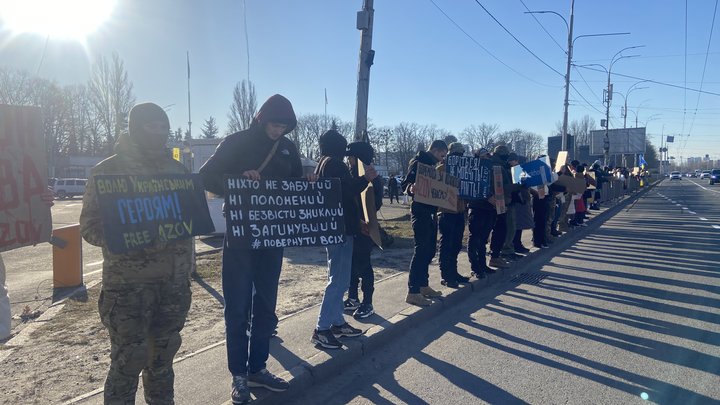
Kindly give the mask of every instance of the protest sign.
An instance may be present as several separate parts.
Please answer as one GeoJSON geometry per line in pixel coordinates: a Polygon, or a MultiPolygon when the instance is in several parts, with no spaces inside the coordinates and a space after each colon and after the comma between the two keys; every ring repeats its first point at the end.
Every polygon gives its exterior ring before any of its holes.
{"type": "MultiPolygon", "coordinates": [[[[541,186],[550,183],[552,180],[552,173],[549,165],[544,160],[536,160],[519,165],[526,176],[521,176],[522,182],[525,185],[530,187],[541,186]]],[[[513,178],[515,181],[515,174],[513,178]]]]}
{"type": "Polygon", "coordinates": [[[568,151],[559,151],[554,170],[554,172],[558,173],[565,164],[567,164],[568,156],[568,151]]]}
{"type": "Polygon", "coordinates": [[[494,194],[496,209],[498,215],[506,213],[506,205],[505,200],[503,179],[502,168],[501,166],[493,166],[493,178],[494,194]]]}
{"type": "Polygon", "coordinates": [[[596,172],[592,171],[589,171],[585,173],[587,173],[591,180],[588,182],[587,189],[590,190],[594,190],[596,189],[596,185],[594,184],[597,184],[596,172]]]}
{"type": "Polygon", "coordinates": [[[145,248],[150,248],[167,243],[190,238],[193,236],[211,233],[214,228],[209,212],[202,182],[198,174],[160,174],[156,175],[97,175],[94,180],[107,248],[112,252],[118,254],[145,248]]]}
{"type": "MultiPolygon", "coordinates": [[[[380,234],[380,230],[379,223],[377,219],[377,213],[375,201],[375,191],[374,186],[371,181],[365,190],[361,193],[361,197],[364,219],[368,229],[368,235],[378,247],[382,250],[382,240],[380,234]]],[[[366,172],[364,163],[363,163],[358,160],[358,170],[359,176],[364,176],[366,172]]]]}
{"type": "Polygon", "coordinates": [[[439,171],[435,167],[418,163],[417,172],[414,190],[414,201],[434,206],[455,212],[457,211],[458,194],[457,179],[443,171],[439,171]]]}
{"type": "Polygon", "coordinates": [[[493,195],[493,184],[492,175],[493,165],[491,160],[476,157],[456,156],[451,155],[446,157],[446,173],[458,179],[458,197],[468,200],[486,199],[493,195]]]}
{"type": "Polygon", "coordinates": [[[29,245],[33,245],[50,240],[52,229],[52,219],[49,205],[41,199],[47,191],[47,162],[42,132],[41,109],[34,107],[0,105],[0,251],[5,251],[29,245]]]}
{"type": "Polygon", "coordinates": [[[345,227],[343,213],[340,179],[321,179],[315,182],[302,179],[265,179],[258,181],[250,180],[243,177],[225,176],[225,200],[227,231],[227,243],[229,247],[247,249],[264,249],[281,247],[331,245],[339,244],[345,241],[345,227]]]}
{"type": "Polygon", "coordinates": [[[582,193],[586,190],[586,182],[584,178],[575,178],[571,176],[567,175],[561,175],[555,183],[565,187],[567,192],[575,194],[582,193]]]}

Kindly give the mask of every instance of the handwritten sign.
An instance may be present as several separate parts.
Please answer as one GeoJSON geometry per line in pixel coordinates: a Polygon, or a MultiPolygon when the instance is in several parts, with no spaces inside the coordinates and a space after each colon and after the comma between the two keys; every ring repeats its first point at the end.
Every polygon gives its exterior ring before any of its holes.
{"type": "Polygon", "coordinates": [[[445,172],[441,172],[432,166],[418,163],[416,179],[414,191],[414,200],[418,202],[446,209],[454,212],[457,211],[458,193],[458,179],[445,172]]]}
{"type": "Polygon", "coordinates": [[[239,177],[226,176],[225,181],[225,199],[228,247],[248,249],[261,249],[298,246],[323,246],[343,243],[345,239],[341,188],[339,179],[321,179],[315,182],[299,179],[286,180],[280,179],[266,179],[255,181],[239,177]]]}
{"type": "Polygon", "coordinates": [[[544,160],[534,160],[521,165],[522,169],[525,174],[524,178],[522,179],[522,183],[530,187],[541,186],[550,183],[552,179],[552,173],[549,165],[544,160]]]}
{"type": "Polygon", "coordinates": [[[565,187],[567,192],[575,194],[583,193],[586,188],[586,182],[584,178],[575,178],[571,176],[565,175],[561,175],[555,183],[565,187]]]}
{"type": "Polygon", "coordinates": [[[164,243],[191,238],[193,236],[211,233],[214,229],[209,212],[202,182],[198,174],[168,174],[149,176],[119,175],[99,175],[94,178],[105,238],[108,249],[114,253],[122,253],[156,246],[158,242],[164,243]]]}
{"type": "Polygon", "coordinates": [[[491,160],[481,159],[477,157],[457,156],[447,156],[446,161],[446,172],[459,180],[458,193],[460,198],[469,200],[486,199],[493,195],[493,184],[492,175],[493,165],[491,160]]]}
{"type": "Polygon", "coordinates": [[[493,181],[495,196],[496,213],[499,215],[506,213],[507,208],[506,207],[504,189],[503,179],[502,168],[501,166],[493,166],[493,181]]]}
{"type": "Polygon", "coordinates": [[[47,192],[47,162],[42,134],[42,123],[40,108],[0,105],[0,252],[49,241],[52,230],[52,222],[50,209],[47,203],[43,202],[41,196],[47,192]]]}
{"type": "Polygon", "coordinates": [[[560,171],[562,167],[563,166],[567,164],[568,156],[568,151],[559,151],[555,166],[554,172],[560,172],[560,171]]]}
{"type": "MultiPolygon", "coordinates": [[[[377,213],[375,199],[375,191],[374,186],[371,181],[365,190],[361,193],[361,197],[364,219],[368,227],[368,232],[371,239],[381,250],[383,249],[379,223],[377,219],[377,213]]],[[[358,170],[360,176],[364,176],[366,172],[364,163],[358,161],[359,165],[358,170]]]]}

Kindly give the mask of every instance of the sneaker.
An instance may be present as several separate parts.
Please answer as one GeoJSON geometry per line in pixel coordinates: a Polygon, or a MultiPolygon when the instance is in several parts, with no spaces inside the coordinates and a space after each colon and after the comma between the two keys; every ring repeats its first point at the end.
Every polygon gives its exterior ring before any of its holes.
{"type": "Polygon", "coordinates": [[[427,287],[421,287],[420,290],[420,294],[421,294],[426,297],[438,297],[442,296],[442,292],[438,291],[426,286],[427,287]]]}
{"type": "Polygon", "coordinates": [[[477,278],[478,279],[483,279],[487,277],[486,274],[487,273],[483,270],[478,270],[480,271],[474,271],[470,274],[473,276],[477,278]]]}
{"type": "Polygon", "coordinates": [[[244,404],[249,402],[251,398],[249,389],[248,384],[248,378],[243,375],[232,376],[232,387],[231,400],[233,404],[244,404]]]}
{"type": "Polygon", "coordinates": [[[343,346],[341,342],[337,340],[337,339],[330,330],[325,330],[321,331],[316,328],[311,339],[311,343],[315,344],[324,348],[331,349],[341,349],[343,346]]]}
{"type": "Polygon", "coordinates": [[[453,280],[441,280],[441,284],[450,288],[459,288],[459,284],[457,281],[453,280]]]}
{"type": "Polygon", "coordinates": [[[456,274],[455,278],[458,283],[467,283],[470,281],[470,277],[463,276],[459,274],[456,274]]]}
{"type": "Polygon", "coordinates": [[[374,309],[372,305],[373,304],[370,304],[362,303],[354,313],[353,312],[353,317],[356,319],[364,319],[374,314],[374,309]]]}
{"type": "Polygon", "coordinates": [[[289,387],[289,383],[285,380],[272,374],[267,369],[263,369],[256,373],[250,373],[248,376],[248,386],[254,388],[258,387],[267,389],[274,392],[279,392],[286,391],[289,387]]]}
{"type": "Polygon", "coordinates": [[[491,258],[488,264],[490,267],[503,268],[508,268],[510,267],[509,263],[500,257],[491,257],[491,258]]]}
{"type": "Polygon", "coordinates": [[[342,325],[337,326],[333,325],[330,330],[336,338],[345,337],[356,337],[360,336],[365,333],[363,330],[352,327],[349,323],[346,322],[342,325]]]}
{"type": "Polygon", "coordinates": [[[531,251],[527,248],[521,245],[514,248],[515,252],[519,254],[525,254],[530,252],[531,251]]]}
{"type": "Polygon", "coordinates": [[[405,301],[410,304],[420,306],[430,306],[432,303],[432,301],[426,298],[420,293],[408,293],[405,301]]]}
{"type": "Polygon", "coordinates": [[[347,311],[351,312],[356,310],[360,305],[360,301],[357,299],[349,298],[344,301],[344,310],[347,311]]]}

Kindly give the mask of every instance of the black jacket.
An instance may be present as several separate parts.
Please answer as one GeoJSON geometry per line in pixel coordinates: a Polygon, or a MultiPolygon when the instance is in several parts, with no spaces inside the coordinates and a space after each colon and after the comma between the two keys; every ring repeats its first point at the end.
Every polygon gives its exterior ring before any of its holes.
{"type": "MultiPolygon", "coordinates": [[[[401,184],[402,190],[412,197],[408,187],[415,183],[417,174],[417,164],[421,163],[432,166],[437,166],[438,161],[430,152],[424,151],[419,151],[417,155],[410,160],[407,173],[401,184]]],[[[437,210],[437,207],[413,201],[417,206],[434,210],[437,210]]]]}
{"type": "Polygon", "coordinates": [[[360,197],[360,193],[367,187],[368,181],[363,177],[352,177],[349,168],[343,161],[342,156],[322,156],[315,172],[319,177],[326,178],[339,178],[341,182],[342,196],[342,202],[345,225],[345,235],[357,235],[360,233],[361,209],[358,203],[360,197]]]}
{"type": "MultiPolygon", "coordinates": [[[[288,100],[279,95],[275,95],[266,101],[256,115],[248,129],[228,136],[219,144],[215,152],[199,171],[204,183],[205,189],[222,197],[225,193],[223,179],[226,174],[239,175],[248,170],[257,170],[262,164],[272,149],[275,142],[266,135],[264,128],[268,122],[282,122],[288,125],[285,134],[290,132],[296,127],[296,117],[288,100]]],[[[297,148],[293,142],[283,136],[279,140],[278,146],[270,161],[261,173],[263,178],[283,178],[302,177],[303,173],[302,165],[297,148]]]]}

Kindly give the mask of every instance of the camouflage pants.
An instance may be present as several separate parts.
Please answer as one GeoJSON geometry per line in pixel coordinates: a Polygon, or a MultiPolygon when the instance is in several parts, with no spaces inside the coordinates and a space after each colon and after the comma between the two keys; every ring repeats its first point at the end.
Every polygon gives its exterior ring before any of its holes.
{"type": "Polygon", "coordinates": [[[140,372],[142,371],[145,399],[148,404],[174,404],[174,373],[172,367],[172,361],[181,344],[180,331],[183,327],[190,306],[191,294],[188,281],[182,281],[183,285],[164,283],[142,285],[134,284],[123,286],[103,286],[99,301],[99,311],[102,322],[108,330],[111,341],[111,362],[105,385],[104,396],[105,404],[134,404],[140,372]]]}

